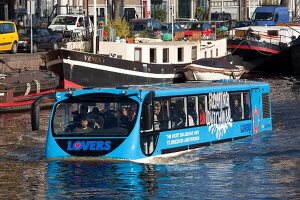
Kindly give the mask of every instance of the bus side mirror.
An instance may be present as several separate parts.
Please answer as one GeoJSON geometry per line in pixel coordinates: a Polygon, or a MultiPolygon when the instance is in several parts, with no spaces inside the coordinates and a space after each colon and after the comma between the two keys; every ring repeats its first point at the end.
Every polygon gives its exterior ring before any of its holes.
{"type": "Polygon", "coordinates": [[[152,104],[154,96],[155,96],[155,92],[153,91],[151,91],[145,98],[145,100],[143,106],[144,113],[143,122],[144,127],[143,128],[144,130],[148,130],[152,129],[153,121],[153,108],[152,104]]]}
{"type": "Polygon", "coordinates": [[[31,110],[31,119],[32,131],[35,131],[39,129],[39,117],[40,105],[38,104],[42,103],[43,100],[50,99],[54,99],[55,97],[55,93],[48,93],[50,94],[46,94],[39,97],[32,103],[31,110]]]}

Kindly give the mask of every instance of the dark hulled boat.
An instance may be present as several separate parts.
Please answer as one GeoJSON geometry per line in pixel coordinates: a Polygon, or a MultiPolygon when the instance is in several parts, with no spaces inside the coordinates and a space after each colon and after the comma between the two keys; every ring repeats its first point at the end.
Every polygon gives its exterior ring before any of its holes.
{"type": "Polygon", "coordinates": [[[283,74],[289,74],[293,72],[291,65],[287,63],[289,60],[289,56],[286,51],[288,47],[294,38],[294,34],[293,30],[288,27],[284,26],[263,27],[257,26],[258,27],[253,26],[249,27],[246,27],[235,29],[235,33],[231,35],[228,40],[228,44],[227,48],[235,59],[236,63],[235,64],[244,66],[245,70],[245,73],[254,73],[283,74]]]}
{"type": "MultiPolygon", "coordinates": [[[[0,112],[16,111],[28,109],[30,108],[33,101],[41,95],[46,93],[55,92],[56,89],[59,83],[59,77],[54,73],[50,71],[46,70],[16,70],[18,71],[13,71],[0,74],[0,112]]],[[[47,103],[45,101],[45,106],[47,103]]]]}
{"type": "Polygon", "coordinates": [[[155,42],[137,43],[131,44],[127,43],[107,42],[103,42],[99,45],[100,53],[96,54],[86,52],[67,49],[62,49],[55,51],[48,52],[45,56],[45,64],[48,70],[52,71],[59,75],[60,79],[60,88],[104,87],[114,87],[122,85],[140,85],[145,84],[181,82],[185,81],[185,77],[182,69],[187,65],[206,56],[213,57],[214,55],[221,56],[226,55],[226,39],[221,39],[217,41],[188,42],[184,41],[168,42],[155,42]]]}

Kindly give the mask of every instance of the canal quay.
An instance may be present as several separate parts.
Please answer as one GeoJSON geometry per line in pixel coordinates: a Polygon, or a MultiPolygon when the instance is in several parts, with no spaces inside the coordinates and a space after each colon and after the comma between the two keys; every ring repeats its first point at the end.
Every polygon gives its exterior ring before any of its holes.
{"type": "Polygon", "coordinates": [[[29,69],[27,70],[35,69],[39,69],[41,65],[42,66],[44,65],[43,56],[46,52],[28,53],[27,52],[14,54],[4,53],[0,52],[0,70],[4,70],[4,72],[6,72],[10,70],[9,68],[5,67],[3,61],[10,67],[13,69],[29,69]]]}

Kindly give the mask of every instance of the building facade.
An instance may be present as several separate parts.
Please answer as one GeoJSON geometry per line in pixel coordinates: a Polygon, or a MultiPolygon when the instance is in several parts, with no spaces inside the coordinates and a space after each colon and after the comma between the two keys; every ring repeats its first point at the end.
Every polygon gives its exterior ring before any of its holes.
{"type": "MultiPolygon", "coordinates": [[[[106,19],[110,19],[117,15],[123,17],[128,20],[132,18],[144,18],[153,17],[154,10],[161,9],[166,11],[166,21],[171,22],[172,18],[194,18],[197,7],[202,6],[200,7],[208,8],[208,0],[96,0],[96,9],[97,15],[106,19]]],[[[35,25],[41,21],[51,21],[56,15],[63,14],[83,14],[94,15],[94,0],[34,0],[35,6],[35,13],[33,16],[33,25],[35,25]]],[[[231,13],[233,20],[252,18],[251,17],[256,7],[262,5],[263,0],[211,0],[211,12],[224,12],[231,13]]],[[[27,0],[0,0],[0,20],[10,20],[23,21],[24,25],[28,25],[29,17],[27,13],[27,0]]],[[[300,16],[300,0],[294,0],[289,2],[289,8],[291,12],[291,17],[295,19],[300,16]]],[[[280,0],[274,0],[270,3],[279,4],[280,0]]]]}

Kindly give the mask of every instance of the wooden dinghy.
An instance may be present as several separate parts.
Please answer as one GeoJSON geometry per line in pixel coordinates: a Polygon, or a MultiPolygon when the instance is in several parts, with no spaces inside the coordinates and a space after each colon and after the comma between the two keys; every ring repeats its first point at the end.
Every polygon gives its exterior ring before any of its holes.
{"type": "Polygon", "coordinates": [[[206,58],[198,60],[184,67],[183,71],[187,80],[194,81],[220,80],[225,79],[239,79],[245,71],[244,67],[242,66],[238,66],[231,64],[228,60],[227,62],[226,57],[222,57],[218,58],[206,58]]]}

